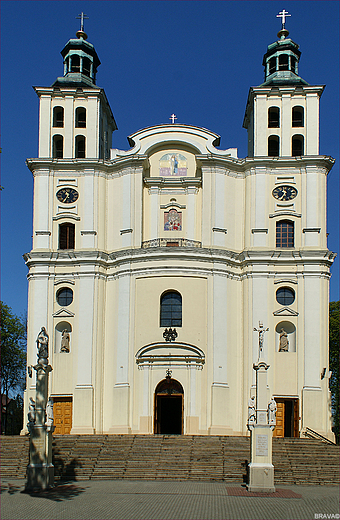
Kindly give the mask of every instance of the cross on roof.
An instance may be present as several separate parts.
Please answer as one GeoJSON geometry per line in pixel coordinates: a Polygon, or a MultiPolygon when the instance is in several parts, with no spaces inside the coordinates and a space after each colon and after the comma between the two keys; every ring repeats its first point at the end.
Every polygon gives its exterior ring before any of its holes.
{"type": "Polygon", "coordinates": [[[285,21],[286,17],[290,16],[292,15],[287,13],[289,12],[284,10],[286,9],[284,9],[277,15],[275,16],[278,17],[282,18],[282,28],[285,28],[285,21]]]}
{"type": "Polygon", "coordinates": [[[84,29],[84,19],[89,19],[89,18],[86,14],[85,15],[82,11],[81,14],[79,14],[76,18],[76,19],[80,19],[81,21],[81,25],[80,29],[83,33],[84,29]]]}
{"type": "Polygon", "coordinates": [[[175,119],[177,119],[176,115],[174,114],[172,114],[169,119],[171,119],[173,124],[175,123],[175,119]]]}

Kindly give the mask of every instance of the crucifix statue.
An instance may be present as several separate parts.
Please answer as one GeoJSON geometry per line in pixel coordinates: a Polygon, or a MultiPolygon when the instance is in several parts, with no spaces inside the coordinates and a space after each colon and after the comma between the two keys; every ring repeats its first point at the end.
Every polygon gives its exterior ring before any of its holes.
{"type": "Polygon", "coordinates": [[[177,119],[176,115],[174,114],[172,114],[169,119],[171,119],[172,123],[174,124],[175,123],[175,119],[177,119]]]}
{"type": "Polygon", "coordinates": [[[268,328],[265,329],[263,326],[263,323],[259,321],[259,328],[254,328],[254,331],[257,331],[259,334],[259,350],[258,359],[262,358],[261,357],[261,354],[263,350],[264,334],[266,332],[270,329],[268,328]]]}
{"type": "Polygon", "coordinates": [[[291,16],[291,14],[287,14],[289,13],[284,9],[277,15],[275,16],[278,17],[282,19],[282,29],[286,28],[285,27],[285,21],[286,17],[291,16]]]}

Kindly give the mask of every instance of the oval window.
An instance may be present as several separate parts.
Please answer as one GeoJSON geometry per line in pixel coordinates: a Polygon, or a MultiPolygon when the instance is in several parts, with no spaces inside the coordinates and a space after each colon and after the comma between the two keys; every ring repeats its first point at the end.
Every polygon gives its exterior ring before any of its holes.
{"type": "Polygon", "coordinates": [[[283,288],[279,288],[276,292],[276,299],[279,304],[284,305],[290,305],[294,302],[295,298],[295,292],[291,289],[287,287],[281,287],[283,288]]]}
{"type": "Polygon", "coordinates": [[[61,288],[57,293],[57,301],[59,305],[64,307],[69,305],[72,303],[73,299],[73,293],[72,289],[68,288],[61,288]]]}

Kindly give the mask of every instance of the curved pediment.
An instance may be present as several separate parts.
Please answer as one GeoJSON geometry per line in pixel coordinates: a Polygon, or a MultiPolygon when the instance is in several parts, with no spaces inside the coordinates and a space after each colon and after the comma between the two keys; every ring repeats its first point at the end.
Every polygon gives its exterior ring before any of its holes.
{"type": "Polygon", "coordinates": [[[136,362],[139,367],[146,366],[195,366],[198,368],[202,369],[205,362],[205,353],[199,348],[191,344],[176,342],[172,343],[168,342],[159,342],[155,343],[149,344],[139,349],[135,356],[136,358],[136,362]]]}

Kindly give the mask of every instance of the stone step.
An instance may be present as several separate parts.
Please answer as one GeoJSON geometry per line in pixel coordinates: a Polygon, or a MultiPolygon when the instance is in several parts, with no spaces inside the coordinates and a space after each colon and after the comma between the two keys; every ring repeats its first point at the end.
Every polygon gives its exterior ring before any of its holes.
{"type": "MultiPolygon", "coordinates": [[[[121,479],[164,480],[168,479],[221,481],[242,483],[246,474],[246,462],[250,457],[250,439],[245,437],[142,435],[76,435],[62,436],[58,435],[53,438],[53,460],[56,478],[73,480],[100,479],[121,479]]],[[[328,445],[313,439],[273,439],[273,461],[275,468],[275,484],[339,484],[339,447],[328,445]]],[[[2,437],[1,448],[2,478],[24,478],[28,461],[28,449],[29,441],[27,437],[2,437]]]]}

